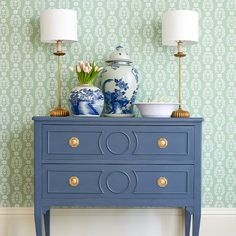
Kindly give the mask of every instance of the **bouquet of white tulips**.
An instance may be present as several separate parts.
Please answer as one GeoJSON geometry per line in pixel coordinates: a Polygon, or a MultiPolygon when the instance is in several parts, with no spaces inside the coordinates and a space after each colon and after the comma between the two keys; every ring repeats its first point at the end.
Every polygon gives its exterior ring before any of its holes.
{"type": "Polygon", "coordinates": [[[87,61],[80,61],[79,64],[74,67],[70,67],[70,71],[71,70],[77,73],[77,77],[81,85],[82,84],[93,84],[93,83],[96,78],[98,74],[103,68],[104,67],[98,67],[95,62],[91,63],[87,61]]]}

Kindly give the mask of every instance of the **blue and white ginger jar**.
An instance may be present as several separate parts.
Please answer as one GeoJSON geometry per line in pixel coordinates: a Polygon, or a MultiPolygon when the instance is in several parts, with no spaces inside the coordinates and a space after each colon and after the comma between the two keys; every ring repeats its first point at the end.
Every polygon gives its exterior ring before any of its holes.
{"type": "Polygon", "coordinates": [[[104,116],[117,117],[129,117],[133,116],[133,108],[137,93],[138,89],[138,78],[139,78],[137,70],[132,66],[132,62],[129,57],[129,55],[126,51],[122,46],[117,46],[115,50],[111,54],[108,61],[106,61],[108,64],[103,70],[100,75],[99,80],[99,85],[103,92],[105,100],[104,111],[104,116]]]}
{"type": "Polygon", "coordinates": [[[70,110],[73,115],[78,116],[95,117],[100,116],[103,110],[104,102],[104,97],[102,91],[98,88],[94,86],[89,84],[84,84],[86,85],[81,85],[76,87],[70,92],[69,103],[70,110]]]}

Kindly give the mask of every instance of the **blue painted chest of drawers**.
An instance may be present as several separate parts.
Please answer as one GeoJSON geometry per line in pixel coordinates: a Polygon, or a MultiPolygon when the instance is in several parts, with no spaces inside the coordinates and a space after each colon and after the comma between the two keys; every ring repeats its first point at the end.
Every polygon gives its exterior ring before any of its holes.
{"type": "Polygon", "coordinates": [[[42,236],[42,215],[44,220],[46,236],[50,236],[50,207],[65,206],[116,207],[180,207],[185,209],[185,235],[190,235],[191,216],[193,216],[193,236],[198,236],[201,216],[201,132],[202,118],[181,119],[165,118],[160,119],[132,118],[113,119],[109,118],[81,118],[69,117],[63,118],[41,117],[34,117],[35,133],[35,213],[36,235],[42,236]]]}

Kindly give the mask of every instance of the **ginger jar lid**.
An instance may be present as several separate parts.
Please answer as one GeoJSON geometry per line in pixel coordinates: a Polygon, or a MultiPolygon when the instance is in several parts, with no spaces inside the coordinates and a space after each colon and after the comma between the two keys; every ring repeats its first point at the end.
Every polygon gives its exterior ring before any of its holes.
{"type": "Polygon", "coordinates": [[[115,49],[110,55],[108,60],[106,61],[107,63],[115,61],[128,62],[132,63],[131,59],[130,58],[128,53],[123,46],[119,45],[115,48],[115,49]]]}

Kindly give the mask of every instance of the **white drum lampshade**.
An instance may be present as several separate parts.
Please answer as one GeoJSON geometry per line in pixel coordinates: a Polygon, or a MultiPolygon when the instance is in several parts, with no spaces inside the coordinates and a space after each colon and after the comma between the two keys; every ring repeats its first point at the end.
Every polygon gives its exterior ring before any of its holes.
{"type": "Polygon", "coordinates": [[[198,31],[198,14],[196,11],[188,10],[171,10],[164,13],[162,19],[162,43],[163,45],[172,46],[176,46],[178,41],[182,41],[185,45],[189,44],[189,45],[197,43],[199,34],[198,31]]]}
{"type": "Polygon", "coordinates": [[[67,42],[73,42],[77,41],[77,11],[73,10],[65,9],[48,9],[41,12],[40,17],[40,25],[41,41],[47,43],[55,43],[60,40],[60,41],[67,42]]]}

